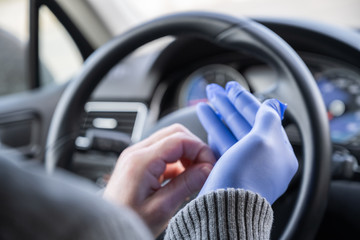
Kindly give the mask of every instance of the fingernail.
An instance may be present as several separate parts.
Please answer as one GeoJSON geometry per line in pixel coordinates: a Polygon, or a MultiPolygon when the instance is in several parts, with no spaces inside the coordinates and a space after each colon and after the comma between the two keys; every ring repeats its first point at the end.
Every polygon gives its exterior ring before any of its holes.
{"type": "Polygon", "coordinates": [[[210,84],[206,87],[206,91],[208,99],[210,99],[214,98],[216,94],[222,93],[225,90],[222,87],[216,84],[210,84]]]}

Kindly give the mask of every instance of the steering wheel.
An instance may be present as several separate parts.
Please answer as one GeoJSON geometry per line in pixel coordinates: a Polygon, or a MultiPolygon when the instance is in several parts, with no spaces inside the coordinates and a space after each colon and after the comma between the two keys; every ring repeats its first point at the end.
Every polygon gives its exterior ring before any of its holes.
{"type": "MultiPolygon", "coordinates": [[[[179,37],[184,36],[193,36],[204,39],[224,48],[247,53],[260,59],[272,65],[278,72],[277,85],[267,94],[288,104],[288,110],[293,116],[298,127],[303,141],[303,164],[300,175],[301,179],[295,205],[285,226],[281,233],[281,239],[310,239],[314,237],[325,209],[330,178],[330,158],[331,148],[328,123],[326,112],[320,93],[310,72],[297,54],[277,35],[265,27],[248,19],[239,19],[224,15],[209,13],[197,13],[193,12],[167,16],[146,23],[130,30],[112,40],[98,49],[87,59],[78,75],[67,87],[60,100],[55,111],[47,139],[45,162],[47,171],[51,172],[56,166],[65,167],[71,162],[75,139],[78,135],[80,126],[80,117],[85,105],[94,89],[109,70],[137,48],[149,42],[165,36],[179,37]]],[[[177,115],[179,119],[194,116],[194,112],[190,113],[178,111],[177,115]]],[[[171,119],[177,120],[177,117],[171,119]]]]}

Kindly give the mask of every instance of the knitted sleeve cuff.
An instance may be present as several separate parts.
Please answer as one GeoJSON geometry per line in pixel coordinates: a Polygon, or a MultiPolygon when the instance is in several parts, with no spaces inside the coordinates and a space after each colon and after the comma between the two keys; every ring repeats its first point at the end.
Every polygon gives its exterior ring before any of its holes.
{"type": "Polygon", "coordinates": [[[262,197],[255,193],[241,189],[220,189],[207,194],[193,200],[177,213],[171,220],[167,229],[165,239],[269,239],[273,220],[273,211],[270,204],[262,197]]]}

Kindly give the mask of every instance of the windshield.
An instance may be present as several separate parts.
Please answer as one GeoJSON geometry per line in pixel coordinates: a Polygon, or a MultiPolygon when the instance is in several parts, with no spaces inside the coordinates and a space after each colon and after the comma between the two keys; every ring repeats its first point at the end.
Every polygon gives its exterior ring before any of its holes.
{"type": "Polygon", "coordinates": [[[360,0],[262,0],[166,0],[110,0],[106,1],[90,0],[89,2],[98,13],[106,24],[112,34],[116,35],[133,26],[150,19],[166,14],[184,11],[212,11],[229,14],[236,16],[257,17],[269,17],[294,18],[312,20],[353,28],[360,28],[360,0]]]}

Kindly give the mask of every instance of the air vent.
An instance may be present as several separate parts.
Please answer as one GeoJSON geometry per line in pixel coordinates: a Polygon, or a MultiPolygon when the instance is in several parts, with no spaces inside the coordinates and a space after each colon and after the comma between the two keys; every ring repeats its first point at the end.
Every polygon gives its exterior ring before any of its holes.
{"type": "Polygon", "coordinates": [[[98,129],[105,129],[114,130],[125,133],[131,136],[133,131],[135,120],[136,120],[137,112],[99,112],[96,111],[92,112],[88,112],[84,118],[83,123],[81,135],[85,134],[85,130],[93,128],[98,129]]]}
{"type": "Polygon", "coordinates": [[[133,102],[90,102],[86,104],[85,109],[86,113],[83,119],[80,135],[85,136],[86,131],[89,129],[102,129],[116,131],[123,133],[128,134],[133,142],[140,140],[144,126],[146,118],[147,112],[147,108],[143,103],[133,102]]]}

